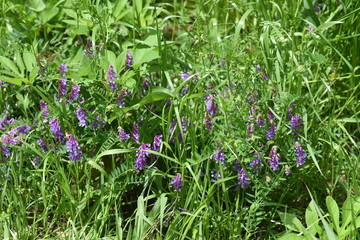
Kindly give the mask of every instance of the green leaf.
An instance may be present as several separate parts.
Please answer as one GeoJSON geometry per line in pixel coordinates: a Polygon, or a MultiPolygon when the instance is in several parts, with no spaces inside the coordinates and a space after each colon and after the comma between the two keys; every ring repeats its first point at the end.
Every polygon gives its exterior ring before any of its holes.
{"type": "Polygon", "coordinates": [[[288,233],[286,234],[285,234],[279,238],[277,239],[280,240],[303,240],[305,239],[301,236],[297,236],[299,235],[292,233],[288,233]]]}
{"type": "MultiPolygon", "coordinates": [[[[17,85],[21,85],[24,80],[23,78],[11,78],[4,76],[0,76],[0,81],[4,81],[9,83],[17,85]]],[[[26,81],[28,80],[26,79],[25,79],[26,81]]]]}
{"type": "Polygon", "coordinates": [[[41,0],[29,0],[29,5],[30,9],[31,9],[37,12],[40,12],[44,10],[46,6],[44,2],[41,0]]]}
{"type": "Polygon", "coordinates": [[[156,51],[152,48],[146,48],[144,49],[136,49],[133,54],[134,66],[134,68],[136,68],[143,63],[146,63],[151,61],[160,57],[157,51],[156,51]]]}
{"type": "Polygon", "coordinates": [[[34,54],[30,52],[25,51],[23,54],[23,57],[24,61],[27,71],[31,72],[34,67],[36,64],[36,58],[34,54]]]}
{"type": "Polygon", "coordinates": [[[48,8],[46,9],[42,12],[41,12],[40,16],[42,20],[42,22],[43,24],[48,22],[49,21],[58,14],[59,10],[59,8],[55,7],[51,8],[48,8]]]}
{"type": "Polygon", "coordinates": [[[19,76],[21,76],[21,75],[18,68],[17,67],[14,62],[7,58],[3,56],[0,56],[0,61],[1,65],[8,68],[19,76]]]}
{"type": "Polygon", "coordinates": [[[326,197],[326,203],[330,216],[331,219],[333,223],[333,227],[335,228],[336,232],[340,233],[339,232],[339,208],[335,200],[330,196],[326,197]]]}
{"type": "Polygon", "coordinates": [[[126,153],[134,151],[135,150],[127,149],[110,149],[112,150],[107,150],[103,152],[96,157],[96,159],[98,159],[104,156],[111,155],[115,155],[119,154],[126,153]]]}
{"type": "Polygon", "coordinates": [[[293,215],[288,213],[279,213],[281,219],[285,226],[289,229],[303,234],[307,233],[307,231],[300,221],[293,215]]]}
{"type": "Polygon", "coordinates": [[[342,228],[344,229],[350,223],[352,219],[356,219],[355,218],[360,211],[360,197],[359,197],[356,199],[355,199],[351,196],[347,198],[342,207],[342,228]]]}
{"type": "Polygon", "coordinates": [[[315,235],[316,234],[319,220],[314,204],[316,204],[312,200],[306,210],[305,215],[305,219],[307,227],[307,228],[311,234],[311,235],[315,235]]]}

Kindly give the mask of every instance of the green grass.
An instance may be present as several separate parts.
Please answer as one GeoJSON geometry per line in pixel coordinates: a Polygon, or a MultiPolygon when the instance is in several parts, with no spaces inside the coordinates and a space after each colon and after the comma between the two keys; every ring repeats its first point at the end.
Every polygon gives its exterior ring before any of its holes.
{"type": "Polygon", "coordinates": [[[0,45],[0,131],[2,146],[9,149],[10,156],[0,153],[0,236],[5,239],[311,239],[309,235],[299,234],[301,227],[317,224],[318,239],[358,239],[358,218],[360,145],[359,51],[360,41],[359,23],[360,2],[350,0],[336,1],[270,1],[266,0],[250,1],[145,1],[141,0],[127,1],[11,1],[1,0],[0,45]],[[49,125],[49,119],[58,119],[64,134],[73,134],[80,145],[83,154],[81,161],[73,162],[68,155],[66,145],[55,139],[49,125]],[[161,151],[151,151],[144,170],[133,168],[140,143],[152,143],[155,135],[162,135],[161,151]],[[59,66],[63,63],[67,64],[69,88],[62,100],[58,100],[59,66]],[[131,133],[134,122],[139,124],[140,142],[120,140],[117,127],[122,127],[126,133],[131,133]],[[303,127],[292,132],[288,111],[290,106],[301,116],[303,127]],[[118,75],[116,92],[112,92],[107,82],[108,65],[113,66],[118,75]],[[295,141],[300,143],[307,155],[305,164],[296,168],[295,141]],[[238,162],[252,181],[247,188],[238,188],[238,162]],[[278,171],[271,168],[269,153],[273,146],[277,147],[281,159],[278,171]],[[348,236],[340,236],[335,204],[342,220],[350,225],[348,236]],[[79,99],[65,103],[72,85],[81,85],[79,99]],[[80,105],[87,115],[87,127],[79,127],[76,110],[80,105]],[[171,186],[171,181],[179,172],[183,176],[181,193],[171,186]],[[48,119],[43,119],[39,104],[40,99],[47,103],[49,111],[48,119]],[[8,132],[24,125],[31,127],[27,134],[17,133],[13,136],[8,132]],[[249,165],[260,154],[263,164],[257,172],[249,165]],[[276,136],[269,140],[265,138],[271,123],[276,125],[276,136]],[[224,151],[226,165],[215,161],[215,153],[224,151]],[[117,103],[120,91],[129,91],[121,108],[117,103]],[[126,67],[126,51],[132,51],[134,65],[126,67]],[[85,56],[88,41],[93,41],[94,55],[85,56]],[[265,126],[259,126],[249,116],[254,108],[253,118],[263,117],[265,126]],[[5,137],[19,136],[17,145],[5,143],[5,137]],[[43,138],[49,151],[44,151],[36,141],[43,138]],[[210,98],[214,100],[215,110],[213,116],[208,106],[210,98]],[[270,123],[267,117],[269,111],[275,115],[270,123]],[[213,123],[211,132],[205,119],[213,123]],[[147,79],[151,83],[146,90],[144,83],[147,79]],[[41,160],[38,166],[34,161],[34,156],[41,160]],[[4,120],[14,118],[13,124],[4,120]],[[290,168],[292,175],[285,175],[290,168]],[[187,72],[188,78],[180,77],[187,72]],[[253,125],[254,133],[249,130],[253,125]]]}

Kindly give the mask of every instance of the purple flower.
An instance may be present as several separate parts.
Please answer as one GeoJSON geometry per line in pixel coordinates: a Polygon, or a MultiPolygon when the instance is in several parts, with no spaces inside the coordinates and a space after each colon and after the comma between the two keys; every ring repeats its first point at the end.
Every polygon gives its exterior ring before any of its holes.
{"type": "Polygon", "coordinates": [[[132,129],[132,138],[135,142],[139,143],[140,137],[139,131],[138,128],[138,124],[136,123],[134,123],[132,129]]]}
{"type": "Polygon", "coordinates": [[[131,51],[127,51],[126,58],[126,67],[127,65],[126,69],[128,69],[134,64],[133,60],[132,53],[131,51]]]}
{"type": "Polygon", "coordinates": [[[68,69],[66,65],[67,64],[62,63],[59,67],[59,72],[61,75],[62,73],[64,77],[66,74],[67,71],[68,73],[68,69]]]}
{"type": "Polygon", "coordinates": [[[215,116],[216,107],[214,101],[214,99],[212,95],[208,95],[207,99],[206,100],[206,109],[207,109],[209,113],[211,118],[214,118],[215,116]]]}
{"type": "Polygon", "coordinates": [[[254,133],[254,124],[252,123],[248,124],[247,125],[247,133],[251,135],[255,134],[254,133]]]}
{"type": "Polygon", "coordinates": [[[2,151],[5,156],[9,156],[10,154],[10,150],[6,147],[7,146],[3,144],[2,147],[2,151]]]}
{"type": "Polygon", "coordinates": [[[117,88],[117,84],[114,79],[118,78],[117,77],[117,75],[115,71],[114,70],[112,65],[109,65],[107,75],[107,79],[109,86],[112,90],[114,92],[115,92],[117,88]]]}
{"type": "Polygon", "coordinates": [[[150,78],[150,77],[151,76],[147,75],[146,74],[145,79],[143,83],[143,94],[144,94],[146,93],[144,92],[148,90],[150,85],[151,85],[150,78]]]}
{"type": "Polygon", "coordinates": [[[48,149],[43,140],[44,139],[39,139],[37,142],[44,151],[47,152],[48,150],[48,149]]]}
{"type": "Polygon", "coordinates": [[[304,164],[306,160],[307,155],[304,151],[304,150],[299,142],[295,142],[294,147],[295,145],[295,154],[297,157],[296,163],[296,167],[298,167],[304,164]]]}
{"type": "Polygon", "coordinates": [[[223,150],[219,150],[221,151],[217,151],[214,156],[215,161],[218,163],[220,160],[224,166],[225,165],[226,165],[225,159],[225,155],[223,150]]]}
{"type": "Polygon", "coordinates": [[[82,151],[77,141],[74,137],[74,136],[70,134],[70,135],[67,136],[68,139],[66,143],[67,149],[67,150],[69,153],[69,158],[74,161],[79,161],[81,159],[82,155],[82,151]]]}
{"type": "Polygon", "coordinates": [[[312,32],[315,30],[311,27],[313,26],[308,25],[307,27],[311,33],[312,32]]]}
{"type": "Polygon", "coordinates": [[[46,102],[42,101],[44,100],[39,100],[41,101],[39,102],[41,111],[43,111],[42,115],[42,119],[44,120],[48,117],[49,113],[49,112],[46,102]]]}
{"type": "Polygon", "coordinates": [[[76,114],[79,121],[78,125],[82,127],[85,127],[87,125],[86,122],[87,117],[84,112],[82,108],[80,107],[82,106],[78,106],[77,109],[76,114]]]}
{"type": "Polygon", "coordinates": [[[261,72],[261,68],[260,65],[256,65],[256,71],[260,73],[261,72]]]}
{"type": "Polygon", "coordinates": [[[146,164],[146,157],[149,156],[150,153],[144,150],[150,150],[150,144],[148,144],[142,143],[139,148],[136,154],[137,156],[137,157],[134,163],[134,168],[139,169],[143,169],[146,164]]]}
{"type": "Polygon", "coordinates": [[[256,150],[253,155],[257,157],[252,161],[251,161],[249,165],[252,169],[253,168],[258,165],[261,165],[262,161],[262,159],[260,155],[256,150]]]}
{"type": "Polygon", "coordinates": [[[59,122],[55,119],[51,119],[49,122],[51,127],[51,130],[55,137],[60,143],[64,143],[64,136],[61,130],[59,122]]]}
{"type": "Polygon", "coordinates": [[[76,85],[72,86],[72,89],[70,93],[70,101],[74,101],[78,98],[80,90],[80,86],[76,85]]]}
{"type": "Polygon", "coordinates": [[[17,132],[22,134],[27,135],[31,128],[30,125],[23,125],[23,126],[16,128],[16,130],[17,132]]]}
{"type": "Polygon", "coordinates": [[[123,87],[119,93],[117,101],[117,103],[119,107],[123,107],[125,105],[124,100],[125,96],[126,97],[128,93],[128,91],[124,88],[123,87]]]}
{"type": "Polygon", "coordinates": [[[238,173],[238,184],[237,188],[243,188],[243,189],[247,188],[250,184],[251,183],[249,178],[245,170],[243,169],[245,168],[241,168],[241,169],[238,173]]]}
{"type": "Polygon", "coordinates": [[[152,150],[158,152],[159,152],[162,140],[162,135],[155,135],[154,138],[152,146],[152,150]]]}
{"type": "Polygon", "coordinates": [[[260,114],[257,116],[257,120],[256,124],[261,127],[265,126],[264,121],[264,120],[260,114]]]}
{"type": "Polygon", "coordinates": [[[123,128],[122,127],[118,127],[118,135],[120,139],[120,140],[124,141],[128,141],[129,137],[130,139],[130,134],[126,134],[123,128]]]}
{"type": "Polygon", "coordinates": [[[268,110],[268,114],[267,117],[269,122],[271,122],[271,119],[272,121],[275,117],[271,110],[268,110]]]}
{"type": "Polygon", "coordinates": [[[84,55],[87,56],[94,55],[93,44],[93,43],[91,39],[87,39],[87,42],[84,55]]]}
{"type": "Polygon", "coordinates": [[[60,99],[64,96],[67,91],[68,81],[67,83],[66,79],[63,78],[59,80],[59,94],[58,99],[60,102],[60,99]]]}
{"type": "Polygon", "coordinates": [[[280,159],[281,161],[280,154],[277,153],[277,146],[273,146],[271,149],[269,156],[270,157],[269,164],[271,168],[275,171],[277,171],[279,165],[280,159]]]}
{"type": "MultiPolygon", "coordinates": [[[[298,129],[302,129],[303,127],[302,120],[299,114],[296,115],[292,117],[291,116],[290,124],[290,128],[294,130],[298,129]]],[[[295,133],[295,131],[292,132],[295,133]]]]}
{"type": "Polygon", "coordinates": [[[267,135],[265,136],[267,140],[271,140],[274,139],[276,131],[276,127],[275,123],[271,123],[270,128],[267,135]]]}
{"type": "Polygon", "coordinates": [[[220,64],[219,62],[220,66],[225,66],[225,57],[221,57],[220,60],[220,64]]]}
{"type": "Polygon", "coordinates": [[[39,156],[35,156],[33,160],[33,164],[36,166],[39,166],[40,164],[40,157],[39,156]]]}
{"type": "Polygon", "coordinates": [[[175,188],[176,188],[180,193],[182,189],[182,177],[181,173],[178,173],[171,182],[171,186],[175,188]]]}
{"type": "Polygon", "coordinates": [[[287,118],[291,119],[293,116],[293,112],[294,110],[293,105],[297,104],[295,103],[297,102],[292,102],[291,101],[290,106],[287,111],[288,113],[287,118]]]}
{"type": "Polygon", "coordinates": [[[187,72],[189,73],[182,72],[181,71],[180,76],[183,80],[187,80],[189,78],[189,74],[191,73],[187,72]]]}
{"type": "Polygon", "coordinates": [[[212,131],[213,123],[211,119],[206,112],[206,118],[204,120],[205,128],[210,132],[212,131]]]}
{"type": "Polygon", "coordinates": [[[215,170],[217,169],[212,169],[214,170],[211,170],[211,175],[210,173],[211,181],[211,182],[215,182],[220,179],[221,179],[221,176],[220,171],[215,170]]]}
{"type": "Polygon", "coordinates": [[[185,128],[187,127],[186,118],[184,115],[181,119],[182,131],[184,133],[186,133],[187,129],[185,128]]]}

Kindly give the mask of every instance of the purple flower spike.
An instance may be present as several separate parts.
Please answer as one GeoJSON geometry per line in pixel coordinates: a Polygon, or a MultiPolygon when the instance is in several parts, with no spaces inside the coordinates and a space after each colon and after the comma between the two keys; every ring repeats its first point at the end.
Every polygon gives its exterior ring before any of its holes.
{"type": "Polygon", "coordinates": [[[124,88],[123,87],[119,93],[117,101],[118,105],[120,108],[124,106],[125,105],[124,100],[126,96],[127,96],[129,92],[124,88]]]}
{"type": "Polygon", "coordinates": [[[134,64],[133,60],[132,53],[131,51],[127,51],[126,58],[126,62],[127,68],[129,68],[134,64]]]}
{"type": "Polygon", "coordinates": [[[9,156],[10,154],[10,150],[4,145],[2,145],[2,151],[5,156],[9,156]]]}
{"type": "Polygon", "coordinates": [[[67,90],[68,82],[63,78],[59,80],[59,93],[58,100],[60,101],[61,98],[66,94],[67,90]]]}
{"type": "Polygon", "coordinates": [[[93,44],[92,40],[91,39],[87,39],[87,42],[84,55],[90,57],[92,56],[90,55],[94,55],[93,44]]]}
{"type": "Polygon", "coordinates": [[[267,117],[269,122],[275,118],[274,113],[273,115],[272,111],[268,110],[268,114],[267,117]]]}
{"type": "Polygon", "coordinates": [[[133,124],[132,133],[132,138],[135,142],[139,143],[140,139],[140,135],[138,129],[138,124],[136,123],[133,124]]]}
{"type": "Polygon", "coordinates": [[[109,65],[107,75],[107,79],[109,86],[112,90],[114,92],[115,92],[117,88],[117,84],[114,79],[116,79],[118,77],[115,71],[114,70],[112,65],[109,65]]]}
{"type": "Polygon", "coordinates": [[[244,169],[245,168],[241,168],[241,169],[238,174],[238,184],[237,188],[243,188],[243,189],[247,188],[250,184],[251,183],[249,178],[247,174],[244,169]]]}
{"type": "MultiPolygon", "coordinates": [[[[290,128],[294,130],[297,129],[302,129],[304,127],[302,123],[302,120],[299,114],[298,114],[295,116],[291,117],[290,124],[290,128]]],[[[292,132],[295,133],[295,131],[292,132]]]]}
{"type": "Polygon", "coordinates": [[[182,177],[181,173],[178,173],[171,182],[171,186],[175,188],[176,188],[180,193],[182,189],[182,177]]]}
{"type": "Polygon", "coordinates": [[[261,127],[265,126],[264,121],[264,120],[260,114],[257,116],[257,120],[256,124],[261,127]]]}
{"type": "Polygon", "coordinates": [[[66,74],[67,71],[68,73],[68,69],[66,65],[67,64],[62,63],[59,67],[59,72],[61,75],[62,73],[64,77],[66,74]]]}
{"type": "Polygon", "coordinates": [[[120,139],[120,140],[124,141],[128,141],[129,137],[130,139],[130,134],[126,134],[123,128],[122,127],[118,127],[118,135],[120,139]]]}
{"type": "Polygon", "coordinates": [[[262,161],[262,159],[260,155],[256,150],[253,155],[256,156],[256,159],[250,162],[249,166],[252,168],[253,168],[258,165],[261,165],[262,161]]]}
{"type": "Polygon", "coordinates": [[[271,123],[271,125],[267,135],[265,136],[267,140],[271,140],[275,138],[276,129],[276,125],[273,123],[271,123]]]}
{"type": "Polygon", "coordinates": [[[137,158],[134,163],[134,168],[139,169],[144,169],[144,167],[147,163],[146,162],[146,157],[149,156],[150,153],[144,150],[150,150],[150,144],[148,144],[142,143],[139,148],[136,154],[137,156],[137,158]]]}
{"type": "Polygon", "coordinates": [[[213,127],[213,123],[210,117],[206,114],[206,118],[204,120],[205,128],[210,132],[211,132],[213,127]]]}
{"type": "Polygon", "coordinates": [[[309,30],[309,32],[314,32],[314,28],[313,30],[312,26],[308,25],[307,27],[309,30]]]}
{"type": "Polygon", "coordinates": [[[77,109],[76,114],[79,121],[78,125],[82,127],[85,127],[87,125],[86,122],[87,117],[84,112],[82,108],[80,107],[82,106],[78,106],[77,109]]]}
{"type": "Polygon", "coordinates": [[[162,140],[162,135],[156,135],[155,134],[154,139],[152,146],[152,150],[158,152],[159,152],[162,140]]]}
{"type": "Polygon", "coordinates": [[[278,169],[279,163],[281,159],[280,156],[281,155],[277,153],[277,146],[273,146],[271,149],[269,157],[270,157],[269,164],[271,168],[275,171],[279,170],[278,169]]]}
{"type": "Polygon", "coordinates": [[[39,139],[37,142],[44,151],[47,152],[48,150],[48,149],[45,144],[43,140],[44,139],[39,139]]]}
{"type": "Polygon", "coordinates": [[[71,87],[73,88],[72,89],[70,93],[70,101],[74,101],[79,97],[80,87],[81,86],[75,85],[71,87]]]}
{"type": "Polygon", "coordinates": [[[45,103],[42,99],[39,103],[40,103],[40,107],[41,111],[43,111],[42,115],[42,119],[44,120],[48,117],[49,113],[49,112],[46,102],[45,103]]]}
{"type": "Polygon", "coordinates": [[[206,103],[206,109],[207,109],[209,113],[211,118],[214,118],[215,117],[215,113],[216,109],[213,96],[211,95],[210,94],[207,98],[206,103]]]}
{"type": "Polygon", "coordinates": [[[216,152],[214,158],[217,163],[220,161],[221,161],[223,165],[226,165],[225,159],[225,155],[223,150],[219,150],[221,151],[216,152]]]}
{"type": "Polygon", "coordinates": [[[70,135],[67,136],[68,139],[66,143],[67,149],[67,150],[69,153],[69,158],[74,161],[79,161],[81,159],[82,155],[82,151],[77,141],[74,137],[74,136],[70,134],[70,135]]]}
{"type": "Polygon", "coordinates": [[[295,154],[297,157],[296,163],[296,167],[298,167],[304,164],[306,161],[307,154],[304,151],[304,150],[299,142],[295,142],[294,147],[295,145],[295,154]]]}
{"type": "Polygon", "coordinates": [[[50,123],[52,133],[53,133],[55,137],[60,143],[64,143],[64,136],[61,130],[59,122],[55,119],[51,119],[49,123],[50,123]]]}

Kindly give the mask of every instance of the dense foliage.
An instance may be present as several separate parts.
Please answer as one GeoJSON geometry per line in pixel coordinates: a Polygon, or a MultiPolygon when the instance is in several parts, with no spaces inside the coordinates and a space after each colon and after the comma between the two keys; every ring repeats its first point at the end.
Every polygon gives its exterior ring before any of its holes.
{"type": "Polygon", "coordinates": [[[252,1],[149,1],[141,0],[125,1],[55,0],[5,1],[1,1],[0,87],[0,137],[1,141],[0,166],[0,234],[6,239],[38,239],[59,238],[82,239],[278,239],[356,239],[360,228],[359,149],[360,110],[359,89],[360,3],[351,0],[337,1],[277,1],[262,0],[252,1]]]}

